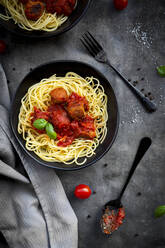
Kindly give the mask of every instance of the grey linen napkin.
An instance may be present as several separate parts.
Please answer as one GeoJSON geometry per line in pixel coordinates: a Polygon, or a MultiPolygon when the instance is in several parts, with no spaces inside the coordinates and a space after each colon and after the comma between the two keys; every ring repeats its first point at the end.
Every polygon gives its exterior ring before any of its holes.
{"type": "Polygon", "coordinates": [[[77,248],[77,241],[78,237],[77,228],[77,219],[67,198],[61,183],[58,177],[53,169],[43,167],[39,165],[26,155],[13,136],[9,123],[9,115],[8,111],[10,107],[10,98],[6,78],[1,65],[0,66],[0,85],[1,89],[0,106],[0,231],[4,236],[10,248],[77,248]],[[20,160],[16,159],[19,155],[20,160]]]}

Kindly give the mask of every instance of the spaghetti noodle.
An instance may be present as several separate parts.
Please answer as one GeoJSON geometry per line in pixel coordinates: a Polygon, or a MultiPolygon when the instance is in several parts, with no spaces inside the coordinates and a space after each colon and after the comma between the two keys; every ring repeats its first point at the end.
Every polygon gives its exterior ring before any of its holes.
{"type": "Polygon", "coordinates": [[[98,145],[103,142],[107,134],[107,130],[106,123],[108,119],[107,108],[107,97],[102,86],[99,81],[99,80],[93,77],[86,77],[85,79],[76,74],[77,73],[69,72],[63,77],[58,77],[54,75],[47,79],[43,79],[38,83],[30,87],[26,95],[22,98],[20,112],[19,116],[18,131],[22,135],[24,140],[26,140],[26,146],[27,150],[32,151],[38,155],[42,159],[46,161],[53,162],[62,162],[66,164],[70,164],[75,163],[79,165],[84,164],[87,158],[93,156],[98,145]],[[74,92],[80,96],[85,97],[88,102],[89,106],[88,114],[94,119],[96,130],[96,135],[94,139],[76,138],[71,145],[65,147],[61,147],[57,145],[58,141],[49,138],[47,134],[40,134],[31,126],[32,114],[35,107],[42,111],[46,111],[51,102],[50,92],[59,87],[61,87],[66,90],[67,94],[70,95],[74,92]]]}
{"type": "Polygon", "coordinates": [[[4,6],[5,8],[6,13],[4,14],[0,14],[0,18],[6,21],[13,19],[16,25],[17,23],[20,28],[30,31],[37,30],[48,31],[46,32],[54,31],[65,22],[68,18],[68,16],[61,15],[57,15],[56,11],[54,14],[53,14],[46,12],[46,9],[43,13],[39,19],[35,21],[30,20],[26,17],[24,9],[24,5],[17,0],[0,0],[0,4],[4,6]]]}

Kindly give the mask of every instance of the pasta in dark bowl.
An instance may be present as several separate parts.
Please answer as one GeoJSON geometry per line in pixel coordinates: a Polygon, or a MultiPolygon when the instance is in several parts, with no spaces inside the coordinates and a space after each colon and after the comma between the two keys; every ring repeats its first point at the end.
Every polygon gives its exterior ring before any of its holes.
{"type": "Polygon", "coordinates": [[[18,35],[35,38],[50,37],[58,35],[67,31],[73,27],[82,17],[85,13],[89,5],[90,0],[52,0],[6,0],[0,0],[0,24],[10,31],[18,35]]]}
{"type": "Polygon", "coordinates": [[[11,125],[14,133],[19,142],[28,154],[42,165],[64,170],[74,170],[86,167],[94,163],[102,157],[110,148],[116,136],[118,128],[118,108],[116,98],[113,90],[110,84],[102,74],[88,64],[75,61],[59,61],[39,66],[26,76],[18,88],[14,99],[11,111],[11,125]]]}

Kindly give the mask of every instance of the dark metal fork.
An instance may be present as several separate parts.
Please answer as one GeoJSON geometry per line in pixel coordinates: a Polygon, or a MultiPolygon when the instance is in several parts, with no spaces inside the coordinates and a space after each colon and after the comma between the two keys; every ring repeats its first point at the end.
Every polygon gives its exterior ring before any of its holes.
{"type": "Polygon", "coordinates": [[[123,80],[133,91],[138,97],[141,101],[143,105],[147,108],[148,111],[153,112],[157,110],[157,107],[155,103],[151,101],[146,97],[135,87],[127,80],[125,76],[123,76],[121,72],[116,68],[112,65],[108,58],[106,53],[103,48],[98,42],[92,35],[91,33],[87,32],[82,36],[82,37],[80,40],[91,55],[99,62],[104,63],[111,67],[123,80]]]}

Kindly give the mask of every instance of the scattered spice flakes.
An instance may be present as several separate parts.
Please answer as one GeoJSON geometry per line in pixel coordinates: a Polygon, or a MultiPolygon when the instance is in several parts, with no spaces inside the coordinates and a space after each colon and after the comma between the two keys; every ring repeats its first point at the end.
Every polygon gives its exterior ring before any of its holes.
{"type": "Polygon", "coordinates": [[[148,92],[147,95],[151,101],[152,99],[153,101],[154,97],[151,92],[148,92]]]}
{"type": "Polygon", "coordinates": [[[91,217],[91,215],[87,215],[87,219],[90,219],[91,217]]]}
{"type": "MultiPolygon", "coordinates": [[[[144,96],[149,98],[151,101],[154,100],[154,97],[151,92],[147,92],[149,93],[145,93],[144,96]]],[[[144,93],[144,88],[142,88],[141,91],[142,92],[144,93]]]]}
{"type": "Polygon", "coordinates": [[[140,71],[141,69],[142,68],[137,68],[137,71],[140,71]]]}
{"type": "Polygon", "coordinates": [[[141,81],[144,81],[144,77],[143,78],[142,76],[141,81]]]}
{"type": "Polygon", "coordinates": [[[14,71],[17,69],[13,68],[13,72],[14,71]]]}
{"type": "Polygon", "coordinates": [[[138,237],[139,235],[140,234],[135,234],[134,237],[138,237]]]}
{"type": "Polygon", "coordinates": [[[104,164],[103,167],[107,167],[108,165],[109,164],[104,164]]]}
{"type": "Polygon", "coordinates": [[[131,82],[131,79],[128,79],[129,82],[131,82]]]}
{"type": "Polygon", "coordinates": [[[96,194],[96,191],[93,191],[93,194],[96,194]]]}
{"type": "Polygon", "coordinates": [[[133,84],[135,87],[138,83],[138,81],[134,81],[133,84]]]}
{"type": "Polygon", "coordinates": [[[154,96],[149,96],[149,98],[151,101],[154,100],[154,96]]]}
{"type": "Polygon", "coordinates": [[[138,191],[137,196],[141,196],[142,194],[143,193],[139,192],[138,191]]]}

